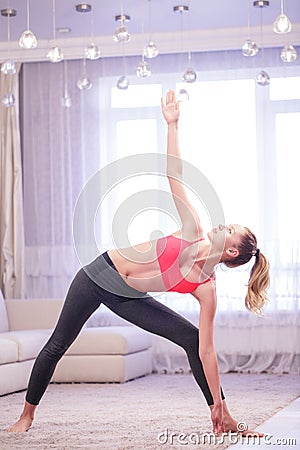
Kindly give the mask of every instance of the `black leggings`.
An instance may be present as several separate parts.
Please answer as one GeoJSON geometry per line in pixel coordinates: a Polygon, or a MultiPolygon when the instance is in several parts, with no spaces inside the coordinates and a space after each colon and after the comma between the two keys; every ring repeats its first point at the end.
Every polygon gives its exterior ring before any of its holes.
{"type": "MultiPolygon", "coordinates": [[[[193,374],[209,405],[213,405],[213,400],[198,353],[198,329],[188,321],[147,294],[131,288],[124,281],[105,252],[89,265],[79,271],[72,282],[56,327],[51,337],[39,354],[34,365],[29,382],[26,399],[30,404],[37,405],[42,397],[50,381],[58,362],[76,338],[84,324],[90,316],[102,303],[119,316],[149,332],[159,335],[179,345],[186,351],[193,374]],[[121,295],[116,294],[116,285],[121,295]]],[[[222,398],[225,398],[221,389],[222,398]]]]}

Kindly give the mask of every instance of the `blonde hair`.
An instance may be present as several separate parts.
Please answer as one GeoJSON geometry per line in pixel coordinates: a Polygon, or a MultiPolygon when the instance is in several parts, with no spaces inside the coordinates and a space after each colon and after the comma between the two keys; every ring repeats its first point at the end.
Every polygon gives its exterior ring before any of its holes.
{"type": "Polygon", "coordinates": [[[269,278],[269,263],[266,257],[259,251],[255,257],[256,259],[254,264],[251,270],[248,284],[248,288],[245,300],[245,305],[247,309],[257,315],[262,315],[263,308],[267,300],[267,290],[269,286],[270,279],[269,278]]]}
{"type": "Polygon", "coordinates": [[[245,232],[241,238],[241,242],[236,248],[240,251],[238,256],[224,262],[225,265],[229,267],[236,267],[246,263],[254,256],[255,258],[255,262],[251,270],[248,284],[248,288],[245,300],[245,305],[248,310],[257,315],[262,315],[265,304],[267,300],[267,291],[270,282],[269,271],[269,264],[268,260],[257,247],[257,241],[255,236],[247,227],[245,232]]]}

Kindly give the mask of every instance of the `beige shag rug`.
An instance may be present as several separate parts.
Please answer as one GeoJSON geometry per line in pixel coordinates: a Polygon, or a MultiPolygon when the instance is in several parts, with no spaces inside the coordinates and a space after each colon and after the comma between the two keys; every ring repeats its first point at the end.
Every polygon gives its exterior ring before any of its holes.
{"type": "MultiPolygon", "coordinates": [[[[73,450],[73,449],[142,450],[146,449],[157,450],[190,448],[213,449],[223,450],[231,444],[226,438],[223,444],[210,444],[201,438],[202,434],[211,432],[210,412],[200,391],[191,375],[157,375],[153,374],[124,384],[78,384],[50,385],[38,409],[34,426],[26,433],[21,435],[6,433],[7,427],[17,419],[24,400],[24,392],[13,394],[0,398],[0,450],[21,449],[25,450],[46,449],[73,450]]],[[[233,417],[247,423],[250,428],[255,428],[288,404],[300,394],[298,375],[246,374],[223,374],[220,379],[233,417]]]]}

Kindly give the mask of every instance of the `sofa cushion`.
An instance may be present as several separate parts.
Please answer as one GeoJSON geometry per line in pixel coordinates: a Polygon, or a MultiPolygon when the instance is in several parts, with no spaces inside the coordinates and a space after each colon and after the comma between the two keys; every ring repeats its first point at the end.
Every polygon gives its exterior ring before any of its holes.
{"type": "Polygon", "coordinates": [[[20,331],[13,331],[0,334],[2,339],[13,341],[17,345],[18,349],[18,362],[23,361],[35,358],[48,339],[52,331],[50,330],[24,330],[20,331]]]}
{"type": "Polygon", "coordinates": [[[9,330],[9,327],[7,314],[6,310],[5,303],[1,290],[0,291],[0,332],[5,332],[9,330]]]}
{"type": "Polygon", "coordinates": [[[151,334],[132,326],[123,326],[121,327],[99,327],[87,328],[82,331],[77,339],[76,339],[67,352],[68,355],[114,355],[112,354],[124,355],[141,351],[150,348],[152,344],[151,334]]]}
{"type": "Polygon", "coordinates": [[[8,339],[4,339],[0,337],[0,365],[2,364],[6,364],[16,362],[18,361],[18,345],[13,341],[8,339]]]}

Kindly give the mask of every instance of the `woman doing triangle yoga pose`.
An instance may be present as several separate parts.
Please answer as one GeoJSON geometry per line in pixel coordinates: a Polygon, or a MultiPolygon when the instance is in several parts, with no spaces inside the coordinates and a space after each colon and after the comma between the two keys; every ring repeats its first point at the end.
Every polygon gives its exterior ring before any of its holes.
{"type": "MultiPolygon", "coordinates": [[[[237,267],[255,258],[250,275],[245,303],[247,309],[255,313],[260,313],[266,300],[266,292],[269,282],[269,265],[267,260],[257,247],[257,241],[254,235],[248,228],[235,224],[227,226],[221,224],[209,232],[205,239],[200,220],[195,209],[189,201],[182,179],[182,162],[179,149],[178,136],[179,105],[172,90],[166,94],[166,102],[162,102],[162,112],[168,127],[167,150],[167,175],[175,204],[182,224],[181,229],[169,236],[147,242],[125,249],[112,249],[99,256],[92,262],[79,270],[72,282],[56,327],[51,337],[37,357],[30,377],[24,409],[19,419],[8,431],[13,432],[23,432],[28,430],[33,422],[35,410],[46,390],[58,362],[78,335],[84,324],[90,316],[102,303],[118,315],[143,329],[166,338],[182,347],[186,352],[193,375],[204,395],[211,412],[213,431],[218,434],[230,431],[237,431],[237,422],[230,415],[220,383],[217,359],[213,339],[214,320],[217,302],[214,269],[217,264],[222,263],[229,267],[237,267]],[[166,292],[190,293],[200,305],[199,329],[184,318],[150,296],[146,292],[166,292]]],[[[248,430],[247,434],[255,433],[248,430]]]]}

